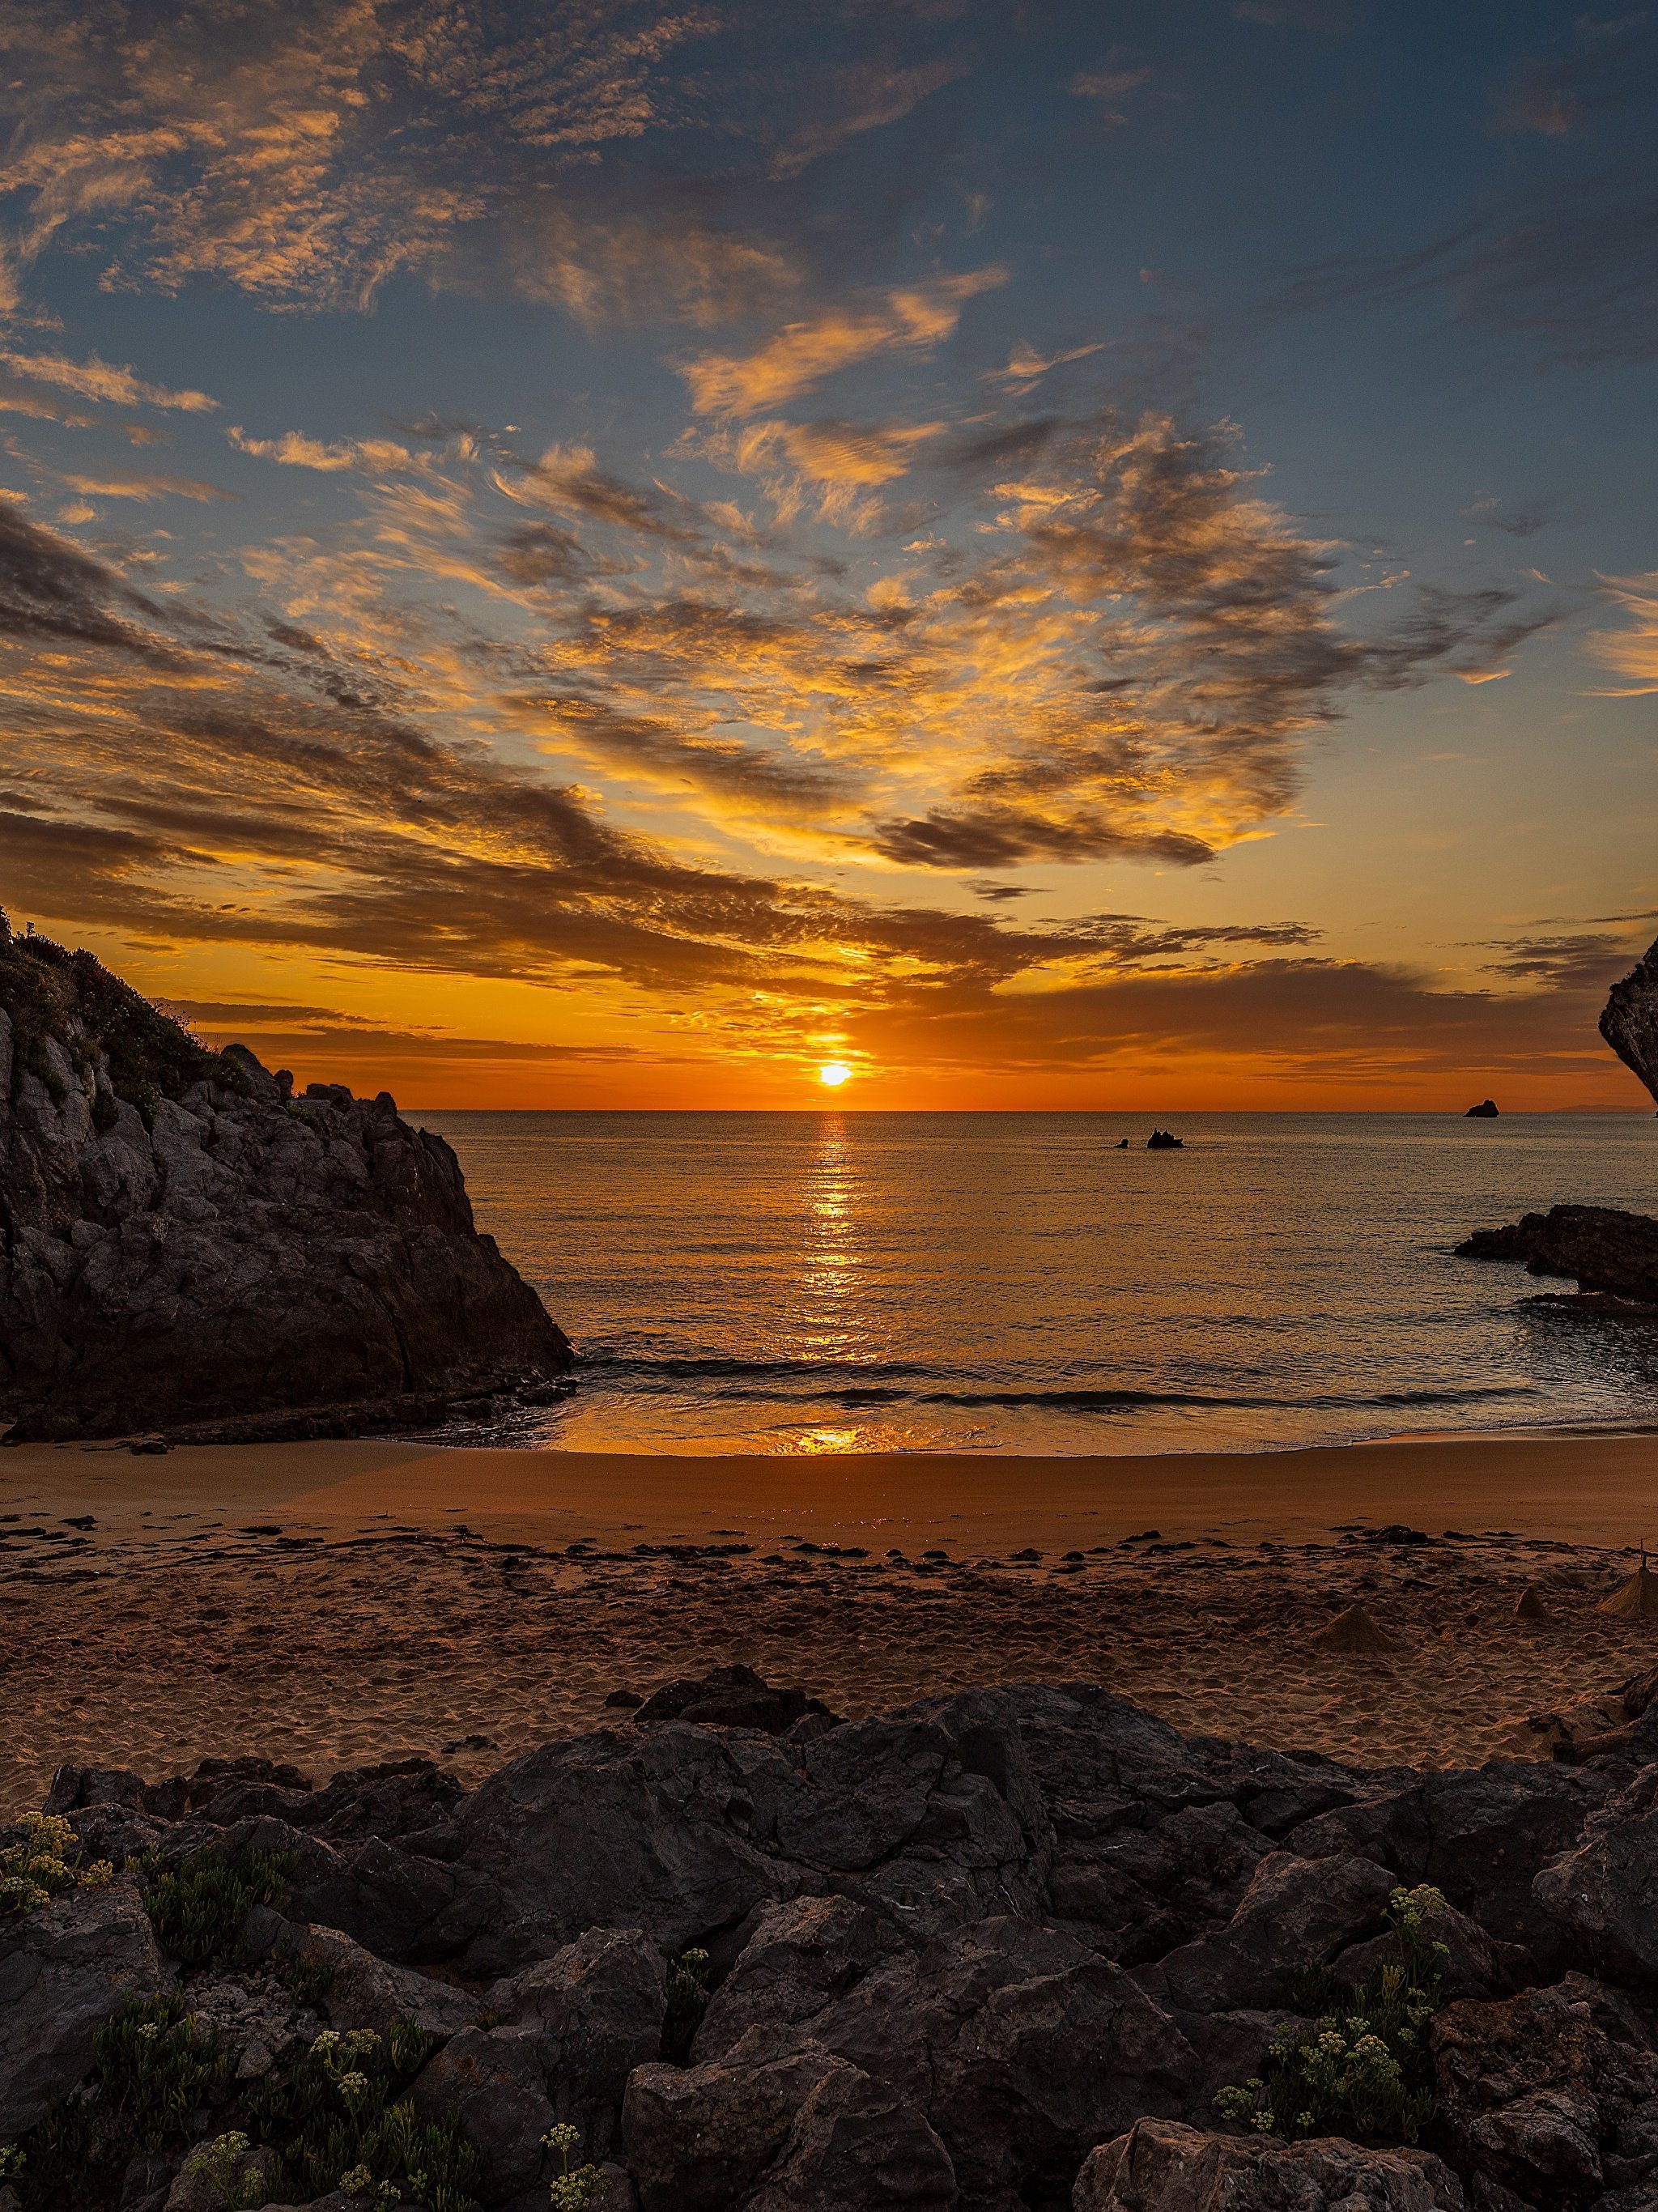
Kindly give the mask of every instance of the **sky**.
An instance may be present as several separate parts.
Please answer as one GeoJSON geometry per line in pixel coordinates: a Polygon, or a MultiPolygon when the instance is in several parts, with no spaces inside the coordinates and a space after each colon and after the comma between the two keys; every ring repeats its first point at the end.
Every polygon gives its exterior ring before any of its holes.
{"type": "Polygon", "coordinates": [[[216,1043],[241,1037],[268,1063],[423,1106],[1232,1109],[1652,1109],[1594,1030],[1604,991],[1658,932],[1657,9],[1369,0],[565,0],[0,2],[5,172],[0,192],[0,901],[13,921],[88,946],[216,1043]]]}

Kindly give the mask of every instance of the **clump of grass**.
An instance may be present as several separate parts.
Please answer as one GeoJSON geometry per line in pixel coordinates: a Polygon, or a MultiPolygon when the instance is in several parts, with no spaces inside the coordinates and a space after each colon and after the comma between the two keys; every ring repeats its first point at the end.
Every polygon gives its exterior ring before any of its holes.
{"type": "Polygon", "coordinates": [[[322,2033],[289,2072],[270,2081],[250,2100],[250,2112],[261,2136],[277,2155],[267,2175],[273,2191],[308,2201],[341,2187],[351,2193],[415,2201],[432,2212],[472,2212],[484,2178],[480,2154],[466,2141],[454,2115],[431,2122],[419,2118],[403,2095],[434,2048],[433,2040],[411,2021],[401,2021],[383,2038],[370,2030],[322,2033]]]}
{"type": "Polygon", "coordinates": [[[691,1948],[677,1954],[669,1952],[665,1984],[666,2002],[662,2044],[664,2059],[680,2067],[689,2063],[692,2043],[708,2009],[710,1994],[708,1985],[708,1954],[705,1949],[691,1948]]]}
{"type": "Polygon", "coordinates": [[[257,1905],[280,1905],[297,1863],[295,1854],[240,1848],[228,1853],[207,1849],[195,1854],[176,1869],[163,1872],[154,1853],[138,1861],[145,1907],[162,1950],[187,1966],[247,1964],[240,1934],[250,1911],[257,1905]]]}
{"type": "Polygon", "coordinates": [[[52,1898],[71,1890],[100,1887],[112,1880],[113,1869],[106,1860],[83,1861],[71,1824],[61,1816],[28,1811],[18,1821],[25,1834],[20,1843],[0,1849],[0,1914],[27,1912],[46,1904],[52,1898]]]}
{"type": "Polygon", "coordinates": [[[1447,1947],[1430,1939],[1427,1923],[1447,1903],[1436,1887],[1423,1885],[1394,1890],[1388,1907],[1399,1957],[1380,1964],[1357,1989],[1347,1990],[1326,1973],[1293,1978],[1290,1999],[1317,2011],[1315,2025],[1283,2036],[1271,2046],[1266,2075],[1222,2090],[1213,2100],[1223,2118],[1259,2132],[1295,2140],[1333,2133],[1377,2143],[1416,2144],[1433,2116],[1432,2073],[1424,2028],[1442,2002],[1442,1963],[1447,1947]]]}

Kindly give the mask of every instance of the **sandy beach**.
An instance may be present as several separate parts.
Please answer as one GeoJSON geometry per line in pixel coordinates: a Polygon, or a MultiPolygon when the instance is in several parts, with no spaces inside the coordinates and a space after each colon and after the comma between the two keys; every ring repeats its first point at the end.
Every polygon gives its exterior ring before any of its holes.
{"type": "Polygon", "coordinates": [[[38,1802],[60,1759],[136,1766],[153,1778],[234,1750],[292,1759],[316,1773],[418,1750],[479,1772],[547,1735],[597,1723],[607,1697],[734,1659],[808,1686],[849,1714],[981,1680],[1093,1678],[1183,1725],[1381,1761],[1442,1764],[1549,1753],[1545,1716],[1582,1706],[1658,1657],[1658,1625],[1596,1611],[1658,1522],[1658,1437],[1644,1430],[1444,1437],[1300,1452],[1042,1459],[989,1456],[672,1456],[418,1449],[396,1441],[187,1448],[143,1457],[122,1449],[27,1446],[0,1453],[0,1814],[38,1802]],[[1317,1633],[1357,1599],[1393,1640],[1386,1653],[1323,1651],[1317,1633]],[[1547,1617],[1516,1619],[1515,1600],[1537,1588],[1547,1617]]]}

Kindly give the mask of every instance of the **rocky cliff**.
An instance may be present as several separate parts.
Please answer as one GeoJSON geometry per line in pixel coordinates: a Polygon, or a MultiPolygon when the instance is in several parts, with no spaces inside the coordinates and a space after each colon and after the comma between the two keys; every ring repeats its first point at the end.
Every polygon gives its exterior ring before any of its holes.
{"type": "MultiPolygon", "coordinates": [[[[1523,1264],[1533,1275],[1576,1279],[1583,1292],[1658,1307],[1658,1219],[1615,1209],[1566,1205],[1524,1216],[1519,1223],[1475,1232],[1455,1248],[1458,1257],[1523,1264]]],[[[1635,969],[1612,989],[1598,1024],[1603,1038],[1658,1099],[1658,943],[1655,943],[1635,969]]]]}
{"type": "Polygon", "coordinates": [[[1600,1035],[1658,1100],[1658,945],[1656,941],[1630,974],[1612,988],[1599,1023],[1600,1035]]]}
{"type": "Polygon", "coordinates": [[[312,1085],[301,1100],[244,1048],[210,1053],[85,953],[13,934],[0,916],[0,1419],[15,1441],[220,1425],[234,1435],[338,1433],[438,1413],[447,1398],[546,1385],[571,1365],[569,1344],[490,1238],[477,1233],[456,1156],[442,1140],[402,1121],[389,1094],[359,1101],[342,1086],[312,1085]]]}
{"type": "MultiPolygon", "coordinates": [[[[472,1789],[420,1758],[312,1781],[260,1759],[210,1760],[187,1778],[63,1767],[41,1830],[0,1832],[0,1850],[33,1853],[33,1889],[0,1907],[0,2132],[22,2212],[224,2212],[228,2204],[319,2203],[342,2212],[403,2201],[465,2212],[583,2205],[604,2212],[1652,2212],[1658,2191],[1658,1743],[1641,1725],[1584,1765],[1497,1762],[1479,1770],[1382,1770],[1180,1733],[1090,1684],[977,1689],[849,1723],[766,1698],[750,1676],[749,1724],[646,1717],[535,1750],[472,1789]]],[[[730,1674],[660,1711],[729,1698],[730,1674]]]]}

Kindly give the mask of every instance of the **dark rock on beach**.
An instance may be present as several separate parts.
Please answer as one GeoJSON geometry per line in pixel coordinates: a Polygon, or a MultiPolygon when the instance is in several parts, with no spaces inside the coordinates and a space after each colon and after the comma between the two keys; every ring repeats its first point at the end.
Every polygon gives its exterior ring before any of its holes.
{"type": "Polygon", "coordinates": [[[154,1431],[245,1438],[349,1433],[440,1418],[454,1399],[546,1385],[571,1365],[569,1344],[489,1237],[477,1234],[456,1155],[440,1139],[402,1120],[389,1094],[359,1101],[342,1085],[312,1084],[302,1099],[241,1046],[211,1053],[85,953],[13,935],[0,916],[0,1422],[16,1441],[154,1431]]]}
{"type": "MultiPolygon", "coordinates": [[[[112,1881],[0,1919],[0,2143],[23,2134],[92,2071],[94,2033],[133,1994],[175,1990],[224,2057],[220,2116],[197,2115],[198,2139],[321,2033],[419,2024],[429,2045],[409,2094],[422,2120],[459,2126],[477,2161],[477,2201],[505,2212],[542,2207],[560,2170],[542,2138],[565,2125],[614,2212],[854,2212],[884,2204],[969,2212],[1635,2212],[1658,2199],[1658,1759],[1625,1780],[1600,1768],[1499,1763],[1473,1771],[1376,1770],[1181,1733],[1090,1684],[970,1690],[853,1723],[790,1707],[813,1702],[732,1671],[677,1687],[657,1714],[540,1747],[468,1790],[415,1759],[312,1785],[294,1769],[233,1759],[157,1783],[121,1770],[62,1769],[52,1800],[81,1844],[116,1862],[112,1881]],[[1444,2000],[1430,2029],[1435,2112],[1420,2147],[1327,2134],[1292,2143],[1218,2119],[1215,2093],[1266,2069],[1273,2038],[1297,2027],[1294,1975],[1351,1990],[1395,1957],[1394,1891],[1428,1881],[1444,1893],[1427,1931],[1443,1948],[1444,2000]],[[245,1845],[289,1853],[286,1896],[251,1911],[228,1958],[199,1969],[164,1956],[134,1881],[245,1845]],[[702,1960],[707,2008],[668,2033],[686,1951],[702,1960]]],[[[172,2148],[128,2176],[131,2202],[163,2201],[181,2154],[172,2148]]]]}

